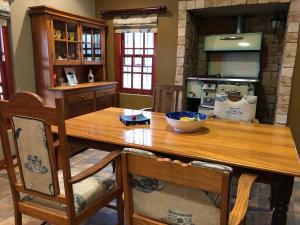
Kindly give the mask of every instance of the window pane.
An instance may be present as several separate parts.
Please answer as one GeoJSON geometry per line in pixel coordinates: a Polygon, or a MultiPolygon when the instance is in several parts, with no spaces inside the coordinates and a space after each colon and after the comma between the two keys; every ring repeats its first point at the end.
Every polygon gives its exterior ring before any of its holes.
{"type": "Polygon", "coordinates": [[[141,73],[142,72],[142,68],[140,67],[133,67],[133,72],[140,72],[141,73]]]}
{"type": "Polygon", "coordinates": [[[131,72],[131,67],[125,66],[123,68],[123,72],[131,72]]]}
{"type": "Polygon", "coordinates": [[[133,88],[136,89],[141,89],[141,74],[133,74],[133,88]]]}
{"type": "Polygon", "coordinates": [[[134,66],[141,66],[142,64],[142,58],[140,57],[135,57],[134,60],[134,66]]]}
{"type": "Polygon", "coordinates": [[[100,44],[101,40],[101,30],[97,29],[94,29],[93,31],[94,37],[94,41],[93,39],[94,43],[100,44]]]}
{"type": "Polygon", "coordinates": [[[143,49],[135,49],[135,54],[138,55],[143,55],[143,49]]]}
{"type": "Polygon", "coordinates": [[[144,73],[152,73],[152,67],[144,67],[143,70],[144,73]]]}
{"type": "Polygon", "coordinates": [[[144,76],[143,74],[143,89],[147,90],[151,90],[152,84],[152,76],[150,75],[145,74],[144,76]]]}
{"type": "Polygon", "coordinates": [[[135,48],[143,48],[143,33],[134,33],[135,37],[135,48]]]}
{"type": "Polygon", "coordinates": [[[146,33],[145,36],[145,48],[154,48],[154,33],[146,33]]]}
{"type": "Polygon", "coordinates": [[[133,48],[133,33],[125,33],[125,48],[133,48]]]}
{"type": "Polygon", "coordinates": [[[133,55],[133,49],[125,49],[125,54],[128,55],[133,55]]]}
{"type": "Polygon", "coordinates": [[[151,66],[152,66],[152,58],[144,58],[144,66],[148,66],[146,67],[151,66]]]}
{"type": "Polygon", "coordinates": [[[92,42],[92,35],[91,34],[87,34],[86,37],[86,42],[92,42]]]}
{"type": "Polygon", "coordinates": [[[131,74],[129,73],[123,73],[123,88],[131,88],[131,74]]]}
{"type": "Polygon", "coordinates": [[[132,58],[130,57],[124,57],[124,67],[126,65],[127,66],[131,66],[132,64],[132,58]]]}
{"type": "Polygon", "coordinates": [[[154,55],[154,50],[152,49],[146,49],[145,52],[146,55],[154,55]]]}

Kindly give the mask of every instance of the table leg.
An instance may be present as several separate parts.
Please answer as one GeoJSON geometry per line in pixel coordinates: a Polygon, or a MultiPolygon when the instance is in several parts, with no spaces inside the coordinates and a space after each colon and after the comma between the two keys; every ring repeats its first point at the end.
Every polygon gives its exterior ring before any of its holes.
{"type": "Polygon", "coordinates": [[[275,203],[273,198],[274,198],[276,192],[275,189],[276,191],[276,186],[274,185],[270,185],[271,193],[269,197],[270,209],[271,210],[275,209],[274,208],[274,203],[275,203]]]}
{"type": "Polygon", "coordinates": [[[283,176],[281,177],[280,178],[279,183],[274,186],[273,185],[272,196],[272,200],[274,204],[274,210],[272,218],[272,225],[285,225],[287,220],[287,217],[288,207],[292,193],[294,180],[294,177],[287,176],[283,176]]]}

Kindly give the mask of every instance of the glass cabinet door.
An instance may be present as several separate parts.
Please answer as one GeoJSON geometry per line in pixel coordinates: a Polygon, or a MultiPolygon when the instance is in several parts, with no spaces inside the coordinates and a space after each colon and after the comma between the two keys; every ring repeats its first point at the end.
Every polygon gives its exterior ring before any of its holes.
{"type": "Polygon", "coordinates": [[[89,27],[82,27],[82,51],[83,61],[90,62],[91,62],[93,58],[92,55],[92,29],[89,27]]]}
{"type": "Polygon", "coordinates": [[[93,29],[93,49],[94,61],[99,62],[101,61],[101,30],[99,29],[93,29]]]}
{"type": "Polygon", "coordinates": [[[74,23],[64,22],[66,21],[53,20],[53,24],[54,44],[55,58],[56,64],[78,64],[80,61],[79,47],[78,32],[79,27],[78,24],[74,23]]]}
{"type": "Polygon", "coordinates": [[[78,25],[76,24],[71,23],[67,23],[67,34],[68,52],[68,60],[73,60],[78,61],[80,60],[79,53],[79,48],[78,31],[78,25]]]}
{"type": "Polygon", "coordinates": [[[87,63],[100,63],[102,54],[101,53],[101,30],[99,29],[83,26],[82,29],[82,51],[83,61],[87,63]]]}

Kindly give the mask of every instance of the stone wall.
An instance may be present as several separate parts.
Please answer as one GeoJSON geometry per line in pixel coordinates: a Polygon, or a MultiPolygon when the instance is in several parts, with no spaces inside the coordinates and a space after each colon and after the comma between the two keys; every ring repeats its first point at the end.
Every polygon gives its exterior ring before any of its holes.
{"type": "MultiPolygon", "coordinates": [[[[261,81],[257,90],[260,97],[258,108],[258,114],[262,122],[270,123],[273,122],[279,124],[286,124],[288,111],[291,88],[291,81],[294,69],[300,20],[300,0],[291,0],[286,28],[285,32],[279,32],[274,35],[270,26],[270,18],[266,16],[260,17],[250,17],[245,21],[244,32],[264,32],[261,68],[261,81]]],[[[188,10],[212,7],[220,7],[234,5],[259,4],[267,4],[277,2],[290,2],[286,0],[228,0],[181,0],[179,4],[178,31],[177,56],[177,64],[175,84],[182,85],[186,77],[192,74],[198,74],[205,73],[203,64],[204,65],[206,57],[203,51],[203,38],[201,32],[206,35],[209,33],[199,30],[199,25],[188,10]],[[201,36],[198,39],[192,35],[194,31],[201,36]],[[193,56],[196,50],[200,53],[193,56]],[[196,61],[197,67],[192,66],[196,61]],[[195,46],[195,41],[199,42],[195,46]]],[[[211,34],[215,31],[219,33],[234,33],[235,21],[215,19],[215,25],[219,25],[216,30],[211,23],[208,22],[211,34]],[[228,26],[221,26],[220,23],[228,23],[228,26]],[[229,30],[223,30],[227,27],[229,30]]],[[[182,98],[183,107],[185,102],[182,98]]]]}

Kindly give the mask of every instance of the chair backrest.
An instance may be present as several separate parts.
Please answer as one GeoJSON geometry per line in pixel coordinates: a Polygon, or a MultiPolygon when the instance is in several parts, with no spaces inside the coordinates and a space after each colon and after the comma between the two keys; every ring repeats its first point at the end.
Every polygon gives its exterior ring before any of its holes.
{"type": "Polygon", "coordinates": [[[245,96],[239,99],[233,99],[229,98],[227,94],[223,94],[225,95],[217,95],[216,97],[214,110],[214,114],[216,118],[232,120],[247,122],[251,122],[254,121],[256,113],[257,97],[258,96],[245,96]]]}
{"type": "Polygon", "coordinates": [[[219,224],[223,225],[227,224],[228,216],[228,205],[230,176],[232,169],[226,166],[196,161],[186,164],[179,161],[174,161],[164,158],[160,158],[149,152],[145,151],[129,149],[125,149],[122,155],[126,218],[126,223],[130,225],[151,224],[199,224],[214,225],[219,224]]]}
{"type": "Polygon", "coordinates": [[[154,99],[152,109],[153,107],[153,111],[158,112],[165,112],[178,111],[179,99],[180,95],[183,91],[183,87],[182,86],[170,85],[157,85],[155,88],[154,95],[154,99]]]}
{"type": "Polygon", "coordinates": [[[3,147],[6,164],[13,194],[16,194],[14,200],[19,201],[18,192],[24,193],[34,197],[38,197],[54,201],[73,206],[73,197],[67,193],[72,193],[72,189],[67,182],[70,178],[69,150],[66,138],[63,105],[62,99],[56,99],[56,108],[47,107],[42,99],[37,94],[26,92],[21,92],[16,94],[8,101],[0,101],[0,119],[1,139],[3,147]],[[13,136],[20,174],[21,179],[20,183],[17,179],[14,168],[12,151],[9,144],[9,140],[7,130],[11,128],[13,136]],[[57,158],[59,158],[61,163],[63,172],[66,197],[60,197],[58,174],[57,171],[57,158]],[[59,143],[59,148],[57,156],[54,145],[54,138],[51,130],[51,126],[57,126],[58,130],[59,143]]]}

